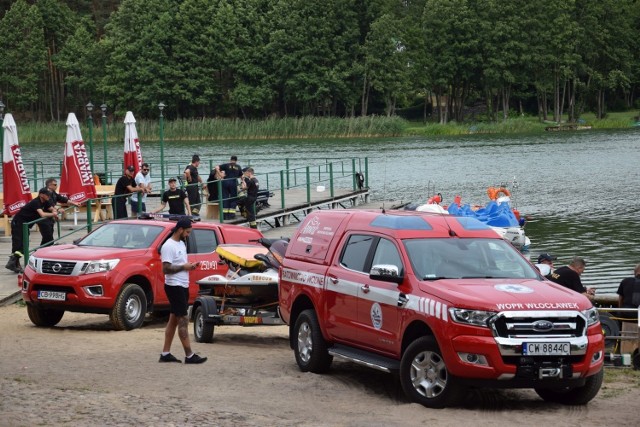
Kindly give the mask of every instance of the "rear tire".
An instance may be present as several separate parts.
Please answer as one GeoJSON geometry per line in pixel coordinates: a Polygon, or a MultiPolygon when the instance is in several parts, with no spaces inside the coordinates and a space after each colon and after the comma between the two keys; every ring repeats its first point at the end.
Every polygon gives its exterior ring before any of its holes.
{"type": "Polygon", "coordinates": [[[62,318],[64,314],[64,310],[56,309],[47,309],[38,307],[31,305],[27,305],[27,310],[29,318],[34,325],[41,327],[52,327],[58,324],[62,318]]]}
{"type": "Polygon", "coordinates": [[[207,343],[213,342],[214,331],[215,325],[204,321],[204,311],[202,306],[198,306],[195,312],[194,319],[194,324],[193,329],[194,335],[196,342],[207,343]]]}
{"type": "Polygon", "coordinates": [[[570,388],[570,387],[558,389],[540,388],[535,388],[536,393],[545,401],[567,405],[585,405],[597,395],[603,381],[604,371],[602,368],[598,373],[587,378],[584,386],[570,388]]]}
{"type": "Polygon", "coordinates": [[[424,336],[417,339],[410,344],[402,356],[400,367],[400,382],[405,393],[410,400],[430,408],[442,408],[454,405],[460,401],[463,389],[457,380],[448,371],[443,357],[433,336],[424,336]]]}
{"type": "Polygon", "coordinates": [[[315,311],[311,309],[307,309],[300,314],[295,323],[293,331],[294,343],[294,352],[296,361],[301,371],[305,372],[322,373],[326,372],[330,367],[333,357],[329,355],[326,342],[323,337],[315,311]]]}
{"type": "Polygon", "coordinates": [[[129,330],[141,327],[144,321],[147,310],[147,299],[144,290],[138,285],[134,283],[127,283],[123,285],[110,314],[110,319],[113,325],[116,330],[129,330]]]}

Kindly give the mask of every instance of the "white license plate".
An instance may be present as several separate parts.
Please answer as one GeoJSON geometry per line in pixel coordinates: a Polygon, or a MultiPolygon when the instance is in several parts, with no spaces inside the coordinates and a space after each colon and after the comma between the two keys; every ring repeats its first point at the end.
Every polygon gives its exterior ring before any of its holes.
{"type": "Polygon", "coordinates": [[[570,343],[566,342],[557,343],[547,342],[532,342],[528,343],[523,343],[523,355],[535,356],[540,355],[557,356],[561,356],[570,355],[570,343]]]}
{"type": "Polygon", "coordinates": [[[64,292],[46,291],[39,291],[38,294],[38,299],[46,300],[65,301],[66,299],[66,293],[64,292]]]}

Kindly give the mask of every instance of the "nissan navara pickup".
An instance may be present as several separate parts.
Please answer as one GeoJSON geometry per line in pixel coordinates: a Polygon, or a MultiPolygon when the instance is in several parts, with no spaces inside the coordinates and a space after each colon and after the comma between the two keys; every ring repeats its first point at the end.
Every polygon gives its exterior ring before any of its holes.
{"type": "MultiPolygon", "coordinates": [[[[73,244],[56,245],[39,249],[30,256],[21,279],[22,296],[30,319],[37,326],[50,327],[56,325],[62,318],[65,311],[88,313],[108,314],[115,329],[128,330],[142,326],[146,313],[168,311],[169,303],[164,290],[164,278],[160,253],[161,246],[171,236],[175,221],[148,219],[124,220],[112,221],[103,225],[73,244]]],[[[189,262],[200,262],[199,268],[190,272],[189,303],[193,303],[198,294],[199,288],[196,281],[213,274],[225,275],[228,269],[215,251],[219,243],[249,243],[263,237],[259,231],[240,226],[200,222],[194,222],[192,231],[186,243],[189,262]]]]}

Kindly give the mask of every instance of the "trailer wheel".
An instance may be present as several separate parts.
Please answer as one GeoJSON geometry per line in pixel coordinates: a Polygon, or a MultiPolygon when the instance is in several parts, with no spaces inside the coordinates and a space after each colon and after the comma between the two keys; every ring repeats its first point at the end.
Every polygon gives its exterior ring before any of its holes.
{"type": "Polygon", "coordinates": [[[635,371],[636,370],[640,370],[640,352],[638,348],[636,348],[632,354],[632,365],[635,371]]]}
{"type": "Polygon", "coordinates": [[[207,343],[211,343],[213,339],[215,325],[211,323],[205,322],[204,317],[204,311],[202,306],[198,306],[195,312],[194,319],[194,337],[197,342],[207,343]]]}
{"type": "Polygon", "coordinates": [[[617,322],[611,318],[611,313],[600,313],[600,321],[603,333],[605,335],[605,348],[608,350],[615,348],[617,342],[617,338],[606,338],[607,337],[611,337],[620,336],[620,329],[617,322]]]}
{"type": "Polygon", "coordinates": [[[326,343],[323,337],[315,311],[311,309],[303,311],[296,320],[293,332],[293,337],[295,337],[294,352],[297,363],[301,371],[306,372],[321,373],[325,372],[329,369],[333,359],[328,352],[326,343]]]}
{"type": "Polygon", "coordinates": [[[403,354],[400,365],[400,381],[405,394],[413,401],[430,408],[441,408],[454,405],[458,402],[462,395],[463,388],[456,379],[448,372],[445,361],[437,344],[434,337],[428,336],[423,336],[412,342],[403,354]]]}
{"type": "Polygon", "coordinates": [[[604,371],[602,368],[598,373],[587,378],[585,384],[580,387],[570,387],[557,389],[543,388],[535,388],[535,392],[545,401],[567,405],[585,405],[596,396],[603,382],[604,371]]]}

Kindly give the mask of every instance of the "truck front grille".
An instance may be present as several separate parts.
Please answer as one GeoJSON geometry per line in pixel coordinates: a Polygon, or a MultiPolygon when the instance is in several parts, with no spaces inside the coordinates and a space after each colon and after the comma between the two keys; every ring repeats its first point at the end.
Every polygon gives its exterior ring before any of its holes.
{"type": "Polygon", "coordinates": [[[43,273],[47,274],[62,275],[71,275],[73,272],[77,262],[51,261],[53,260],[43,260],[41,269],[43,273]]]}
{"type": "Polygon", "coordinates": [[[586,319],[578,311],[567,311],[557,312],[551,311],[549,312],[503,312],[498,314],[491,323],[493,334],[497,337],[516,339],[531,338],[541,338],[548,337],[552,338],[569,337],[578,337],[585,336],[586,332],[586,319]]]}

